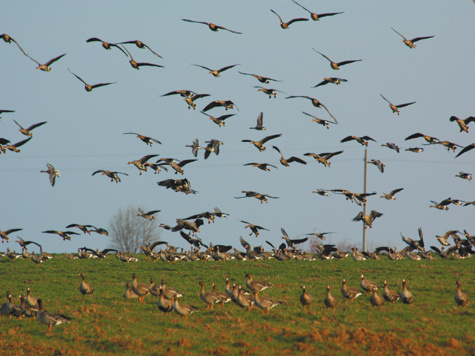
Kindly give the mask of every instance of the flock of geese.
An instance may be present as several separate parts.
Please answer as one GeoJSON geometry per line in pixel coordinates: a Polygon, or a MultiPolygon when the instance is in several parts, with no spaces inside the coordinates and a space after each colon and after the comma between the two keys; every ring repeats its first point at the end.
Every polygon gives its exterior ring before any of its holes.
{"type": "MultiPolygon", "coordinates": [[[[217,139],[211,139],[202,146],[196,138],[189,147],[194,158],[180,160],[172,157],[161,157],[157,154],[148,154],[126,163],[137,168],[139,176],[148,172],[174,171],[176,177],[157,182],[158,186],[187,194],[197,194],[184,174],[185,166],[197,162],[199,150],[204,151],[204,159],[208,159],[212,153],[219,156],[220,146],[225,143],[217,139]]],[[[199,233],[205,217],[214,222],[215,217],[228,216],[215,207],[215,211],[199,213],[186,218],[177,218],[175,226],[160,224],[162,228],[175,232],[179,231],[181,236],[193,246],[190,250],[190,256],[204,246],[212,253],[223,254],[225,260],[230,246],[209,246],[193,235],[199,233]],[[182,231],[189,230],[189,235],[182,231]]],[[[92,37],[84,41],[92,45],[96,44],[127,58],[131,67],[138,70],[144,67],[163,68],[162,64],[135,61],[131,51],[133,47],[151,52],[157,60],[164,58],[149,46],[138,39],[118,42],[109,42],[98,37],[92,37]]],[[[433,246],[432,250],[443,258],[457,254],[465,258],[473,253],[474,239],[465,229],[465,241],[459,235],[461,231],[454,231],[448,235],[455,243],[445,252],[447,237],[442,249],[433,246]]],[[[233,100],[213,100],[198,111],[221,128],[234,114],[216,115],[210,114],[217,109],[240,110],[233,100]]],[[[423,140],[425,145],[440,145],[452,152],[458,157],[475,148],[475,143],[465,146],[418,132],[408,136],[405,140],[423,140]]],[[[287,30],[292,26],[339,15],[344,12],[314,13],[296,1],[291,1],[308,15],[284,21],[280,14],[270,9],[277,18],[282,29],[287,30]]],[[[13,120],[19,128],[19,132],[27,138],[12,144],[9,138],[0,138],[0,152],[4,154],[8,151],[19,153],[21,147],[33,140],[33,131],[48,123],[44,121],[25,127],[13,120]]],[[[50,72],[59,61],[67,61],[66,52],[45,61],[36,60],[11,36],[5,33],[0,36],[5,43],[15,45],[21,53],[37,65],[36,69],[46,72],[50,72]]],[[[285,99],[307,100],[316,108],[323,108],[328,115],[329,119],[323,119],[303,111],[312,121],[328,129],[340,123],[326,105],[316,98],[304,95],[287,95],[285,99]]],[[[312,192],[321,196],[344,195],[347,201],[365,208],[368,198],[377,194],[376,192],[367,193],[353,192],[341,188],[327,189],[318,189],[312,192]]],[[[272,257],[288,259],[307,257],[293,245],[306,242],[308,237],[298,242],[290,242],[287,233],[281,229],[288,243],[276,248],[268,241],[273,250],[272,257]]],[[[161,94],[163,98],[180,96],[189,109],[196,110],[198,101],[212,95],[180,89],[161,94]]],[[[331,167],[331,158],[343,154],[343,149],[332,152],[307,152],[302,156],[311,158],[327,168],[331,167]]],[[[356,66],[363,59],[332,59],[326,54],[314,48],[312,49],[329,63],[331,70],[338,70],[347,65],[356,66]]],[[[282,133],[268,135],[260,139],[242,139],[241,142],[250,144],[260,152],[265,152],[268,142],[277,143],[282,133]]],[[[449,197],[441,201],[432,201],[429,207],[447,211],[451,205],[466,206],[475,205],[474,201],[465,201],[449,197]]],[[[352,219],[370,228],[384,214],[372,209],[366,216],[362,210],[352,219]]],[[[275,144],[271,146],[278,154],[280,164],[285,167],[295,164],[308,165],[302,157],[286,156],[284,151],[275,144]]],[[[129,173],[101,168],[92,172],[92,176],[104,176],[114,183],[119,183],[129,173]]],[[[234,199],[255,198],[262,204],[279,197],[265,193],[242,189],[242,195],[234,199]]],[[[182,19],[186,24],[206,25],[212,31],[227,31],[231,36],[243,33],[210,22],[187,19],[182,19]]],[[[225,71],[234,70],[241,64],[232,64],[216,69],[200,64],[192,63],[192,65],[207,71],[214,77],[219,78],[225,71]]],[[[72,76],[82,83],[87,92],[112,85],[117,82],[90,83],[68,68],[72,76]]],[[[417,42],[433,39],[433,35],[408,38],[391,27],[407,47],[415,50],[417,42]]],[[[356,142],[365,147],[376,142],[372,137],[351,135],[341,139],[340,143],[356,142]]],[[[448,120],[457,124],[462,134],[469,133],[469,124],[475,120],[473,116],[462,119],[452,115],[448,120]]],[[[46,169],[39,172],[47,174],[51,187],[55,185],[62,172],[47,162],[46,169]]],[[[138,132],[125,132],[124,135],[133,135],[148,146],[163,144],[158,139],[138,132]]],[[[317,245],[316,250],[322,259],[339,254],[334,245],[317,245]]],[[[69,224],[66,229],[77,227],[84,233],[94,232],[108,236],[107,230],[89,225],[69,224]]],[[[413,105],[416,101],[394,104],[382,94],[380,95],[394,114],[400,115],[400,109],[413,105]]],[[[243,165],[265,171],[277,169],[276,165],[256,160],[243,165]]],[[[243,71],[237,72],[244,76],[251,76],[264,85],[281,80],[243,71]]],[[[314,88],[331,84],[339,85],[349,80],[342,78],[329,76],[318,82],[314,88]]],[[[43,234],[58,234],[65,241],[78,234],[73,230],[43,230],[43,234]]],[[[397,258],[407,257],[416,250],[418,256],[425,256],[424,244],[418,246],[408,243],[409,248],[397,258]]],[[[257,89],[271,99],[284,91],[257,85],[257,89]]],[[[247,252],[234,254],[246,258],[257,258],[249,244],[241,239],[241,243],[247,252]]],[[[257,237],[260,230],[269,230],[252,222],[240,220],[257,237]]],[[[388,200],[395,200],[398,193],[402,192],[404,188],[397,188],[379,197],[388,200]]],[[[256,126],[249,128],[260,132],[265,130],[262,111],[258,116],[256,126]]],[[[0,232],[1,242],[8,241],[8,234],[22,230],[21,228],[11,228],[0,232]]],[[[147,212],[140,210],[137,215],[152,221],[159,210],[147,212]]],[[[386,164],[373,158],[369,163],[375,166],[383,174],[386,164]]],[[[455,177],[469,181],[473,178],[471,173],[461,171],[455,177]]],[[[400,147],[391,141],[381,145],[400,153],[400,147]]],[[[355,259],[371,258],[371,254],[360,253],[355,250],[352,254],[355,259]]],[[[167,250],[161,251],[166,261],[172,260],[167,254],[173,254],[173,248],[167,245],[167,250]]],[[[377,252],[385,251],[390,256],[396,254],[396,249],[387,247],[377,252]]],[[[425,149],[421,147],[409,147],[406,151],[420,153],[425,149]]],[[[318,232],[309,234],[321,238],[330,232],[318,232]]],[[[40,247],[40,255],[46,256],[40,244],[32,241],[27,241],[40,247]]],[[[0,114],[11,114],[15,110],[0,110],[0,114]]],[[[125,256],[121,251],[110,250],[102,254],[115,251],[118,256],[125,256]]],[[[23,253],[27,252],[27,244],[21,244],[23,253]]],[[[143,246],[143,251],[151,246],[143,246]]]]}
{"type": "MultiPolygon", "coordinates": [[[[244,286],[233,283],[226,277],[223,291],[217,290],[216,283],[212,283],[212,291],[206,290],[205,283],[199,280],[199,297],[209,310],[213,310],[214,306],[223,307],[227,303],[231,301],[243,310],[250,311],[255,308],[261,309],[263,315],[275,307],[286,304],[286,301],[263,297],[260,293],[267,289],[272,287],[272,282],[255,280],[251,274],[247,272],[244,286]]],[[[198,307],[180,302],[179,298],[185,296],[180,291],[166,284],[166,280],[162,280],[160,284],[155,284],[154,279],[150,277],[150,284],[139,282],[136,273],[133,273],[131,282],[126,284],[126,289],[123,295],[123,299],[137,299],[141,303],[149,295],[157,298],[156,305],[161,312],[168,314],[174,312],[186,320],[190,314],[201,311],[198,307]]],[[[408,290],[406,280],[402,278],[402,292],[397,292],[388,288],[388,284],[385,280],[382,286],[365,278],[362,274],[360,280],[360,288],[352,287],[347,285],[346,279],[342,279],[341,294],[348,304],[363,294],[370,295],[369,302],[373,309],[376,307],[382,309],[385,302],[393,304],[399,300],[404,304],[413,305],[416,299],[413,293],[408,290]],[[376,291],[383,289],[382,295],[376,291]]],[[[48,326],[48,330],[52,332],[53,326],[71,322],[71,318],[61,314],[45,311],[41,298],[34,297],[31,293],[31,288],[27,287],[26,295],[19,294],[20,304],[15,304],[10,290],[6,292],[7,301],[0,306],[0,316],[21,318],[32,318],[48,326]]],[[[461,281],[457,279],[454,299],[457,306],[465,308],[470,302],[468,295],[461,290],[461,281]]],[[[304,310],[310,312],[316,298],[307,292],[306,286],[302,286],[302,293],[298,298],[304,310]]],[[[332,309],[334,314],[338,305],[338,299],[332,295],[330,286],[326,286],[326,295],[322,301],[327,310],[332,309]]],[[[86,281],[84,273],[80,273],[81,280],[78,289],[83,298],[87,295],[92,299],[95,288],[86,281]]]]}

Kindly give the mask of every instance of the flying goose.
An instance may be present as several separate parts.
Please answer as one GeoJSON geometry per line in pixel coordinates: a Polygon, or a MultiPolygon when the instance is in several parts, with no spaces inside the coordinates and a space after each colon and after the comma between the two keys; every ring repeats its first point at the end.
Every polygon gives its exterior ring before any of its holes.
{"type": "Polygon", "coordinates": [[[383,214],[375,210],[371,210],[370,214],[366,215],[363,215],[363,211],[361,211],[354,219],[353,217],[353,221],[363,221],[366,227],[367,226],[372,229],[372,224],[376,218],[381,217],[383,214]]]}
{"type": "Polygon", "coordinates": [[[24,230],[21,228],[13,228],[15,229],[4,230],[6,231],[0,230],[0,237],[2,240],[2,244],[4,241],[4,239],[7,243],[9,240],[8,235],[13,232],[24,230]]]}
{"type": "Polygon", "coordinates": [[[129,41],[120,42],[117,44],[134,44],[139,48],[141,49],[146,48],[155,55],[159,57],[160,58],[164,58],[161,56],[150,48],[150,47],[141,41],[139,40],[133,40],[129,41]]]}
{"type": "Polygon", "coordinates": [[[467,179],[465,180],[471,181],[472,179],[472,175],[471,173],[467,173],[460,171],[459,174],[455,175],[455,177],[458,177],[462,179],[467,179]]]}
{"type": "Polygon", "coordinates": [[[4,33],[0,35],[0,38],[4,40],[3,41],[10,44],[12,42],[14,42],[18,47],[22,53],[26,56],[28,56],[27,55],[23,49],[20,46],[16,40],[9,35],[4,33]]]}
{"type": "Polygon", "coordinates": [[[139,168],[139,175],[143,174],[142,173],[142,171],[147,171],[147,167],[144,164],[150,159],[154,157],[158,156],[158,154],[153,154],[155,155],[147,155],[137,160],[132,161],[128,162],[128,164],[132,164],[137,167],[138,170],[139,168]]]}
{"type": "Polygon", "coordinates": [[[119,176],[117,175],[122,174],[128,176],[128,174],[126,173],[115,171],[106,170],[100,169],[102,170],[97,170],[92,173],[92,177],[93,176],[96,174],[101,173],[101,175],[104,175],[110,178],[112,183],[114,181],[117,183],[121,182],[121,180],[119,176]]]}
{"type": "Polygon", "coordinates": [[[396,199],[394,195],[399,192],[403,190],[404,188],[393,189],[389,194],[387,194],[383,192],[383,195],[379,197],[382,198],[389,200],[394,200],[396,199]]]}
{"type": "Polygon", "coordinates": [[[133,132],[126,132],[128,133],[124,133],[124,135],[128,134],[132,134],[134,135],[149,146],[152,146],[153,142],[160,144],[162,144],[160,141],[154,138],[137,133],[133,132]]]}
{"type": "Polygon", "coordinates": [[[153,220],[155,219],[154,214],[155,214],[162,211],[160,210],[154,210],[146,212],[140,208],[138,208],[139,214],[136,215],[144,218],[148,220],[153,220]]]}
{"type": "Polygon", "coordinates": [[[270,80],[271,81],[281,82],[282,81],[280,80],[273,79],[269,77],[265,77],[260,75],[248,73],[238,71],[238,73],[242,74],[243,75],[247,75],[255,77],[258,81],[265,84],[269,84],[270,80]]]}
{"type": "Polygon", "coordinates": [[[239,110],[236,104],[235,104],[230,100],[218,100],[211,102],[201,111],[204,112],[205,112],[213,108],[218,107],[223,107],[226,109],[224,110],[233,109],[235,105],[237,110],[238,109],[239,110]]]}
{"type": "Polygon", "coordinates": [[[64,242],[66,240],[71,240],[71,235],[79,235],[79,234],[73,231],[66,231],[51,230],[47,230],[42,232],[42,233],[55,234],[56,234],[62,237],[64,242]]]}
{"type": "Polygon", "coordinates": [[[338,122],[325,105],[321,102],[318,99],[307,96],[289,96],[284,99],[299,98],[304,98],[310,100],[313,106],[319,108],[323,107],[325,109],[335,122],[335,123],[339,123],[338,122]]]}
{"type": "Polygon", "coordinates": [[[31,125],[27,128],[23,128],[16,120],[12,120],[19,126],[20,129],[18,130],[24,135],[30,137],[33,135],[31,131],[34,129],[47,123],[46,121],[37,123],[31,125]]]}
{"type": "Polygon", "coordinates": [[[85,41],[88,43],[93,42],[101,42],[102,47],[107,50],[109,50],[113,47],[118,48],[123,54],[127,56],[127,54],[122,48],[122,47],[115,43],[112,43],[106,42],[96,37],[92,37],[85,41]]]}
{"type": "Polygon", "coordinates": [[[459,118],[455,116],[451,116],[449,120],[450,122],[454,122],[455,121],[458,125],[460,129],[460,132],[464,132],[468,133],[469,132],[468,128],[468,124],[471,122],[475,121],[475,117],[473,116],[468,117],[465,119],[459,119],[459,118]]]}
{"type": "Polygon", "coordinates": [[[251,166],[256,167],[264,171],[270,171],[270,167],[277,169],[277,167],[271,164],[267,163],[260,163],[252,162],[250,163],[244,164],[244,166],[251,166]]]}
{"type": "Polygon", "coordinates": [[[339,85],[343,82],[348,82],[348,80],[336,77],[326,77],[328,78],[323,78],[323,80],[319,83],[312,87],[314,88],[325,85],[329,83],[339,85]]]}
{"type": "Polygon", "coordinates": [[[18,142],[14,144],[5,144],[9,142],[8,140],[2,139],[3,140],[1,144],[0,142],[0,151],[3,151],[1,152],[6,153],[6,149],[13,152],[19,153],[20,151],[21,150],[17,148],[25,144],[33,138],[31,137],[30,137],[26,139],[18,142]]]}
{"type": "Polygon", "coordinates": [[[300,158],[293,156],[287,159],[285,159],[280,149],[276,146],[272,146],[275,150],[279,152],[281,156],[280,161],[280,163],[284,166],[288,167],[290,163],[295,162],[300,163],[306,165],[307,163],[303,160],[300,158]]]}
{"type": "Polygon", "coordinates": [[[327,129],[331,128],[329,126],[330,122],[332,124],[338,124],[335,122],[330,121],[322,119],[321,119],[315,116],[308,113],[302,111],[302,113],[309,116],[313,118],[312,121],[312,122],[316,122],[316,123],[321,125],[327,128],[327,129]]]}
{"type": "Polygon", "coordinates": [[[261,204],[265,202],[266,203],[268,203],[268,199],[267,198],[275,199],[279,199],[279,197],[271,196],[267,194],[264,194],[252,191],[243,191],[241,192],[245,194],[245,196],[239,197],[235,197],[235,199],[238,199],[250,197],[260,200],[261,204]]]}
{"type": "Polygon", "coordinates": [[[362,61],[361,59],[359,60],[347,60],[339,62],[333,62],[329,57],[318,51],[313,48],[313,50],[321,55],[329,61],[330,63],[331,68],[335,70],[339,70],[340,68],[338,67],[345,65],[356,62],[362,61]]]}
{"type": "Polygon", "coordinates": [[[85,85],[85,89],[87,92],[91,92],[94,88],[111,85],[111,84],[115,84],[117,82],[100,83],[91,85],[87,83],[80,77],[73,72],[68,68],[68,70],[71,73],[79,80],[85,85]]]}
{"type": "Polygon", "coordinates": [[[37,65],[36,69],[40,69],[40,70],[49,72],[51,69],[50,65],[62,58],[62,57],[66,55],[66,53],[63,54],[58,56],[50,60],[43,64],[41,64],[37,61],[31,57],[30,57],[28,53],[27,56],[29,58],[36,63],[37,63],[38,67],[37,65]]]}
{"type": "Polygon", "coordinates": [[[309,10],[294,0],[292,0],[294,3],[309,13],[311,18],[313,21],[317,21],[321,18],[329,16],[333,16],[338,14],[342,14],[343,12],[325,13],[319,13],[321,14],[314,13],[309,10]]]}
{"type": "Polygon", "coordinates": [[[254,141],[249,139],[241,140],[241,142],[247,142],[251,143],[261,152],[266,150],[266,147],[263,146],[266,142],[272,139],[278,138],[279,137],[283,135],[281,134],[276,134],[268,136],[267,136],[262,139],[259,141],[254,141]]]}
{"type": "Polygon", "coordinates": [[[192,20],[186,19],[182,19],[182,21],[193,23],[203,24],[208,25],[209,29],[212,31],[216,32],[221,29],[221,30],[225,30],[236,34],[243,34],[240,32],[234,31],[229,29],[222,26],[217,25],[209,22],[199,21],[192,20]]]}
{"type": "Polygon", "coordinates": [[[279,19],[280,23],[280,27],[283,29],[288,29],[291,24],[295,22],[306,21],[308,21],[308,19],[302,18],[294,18],[287,22],[283,22],[282,18],[273,10],[271,9],[270,11],[276,15],[279,19]]]}
{"type": "Polygon", "coordinates": [[[368,146],[369,141],[377,142],[376,141],[376,140],[366,135],[361,137],[355,136],[351,136],[351,135],[342,139],[340,142],[348,142],[352,140],[354,140],[364,146],[368,146]]]}
{"type": "Polygon", "coordinates": [[[324,166],[329,167],[330,167],[331,163],[329,160],[331,158],[336,155],[338,155],[344,152],[343,150],[341,151],[331,152],[327,152],[318,154],[312,153],[305,153],[304,156],[308,156],[312,157],[318,162],[323,164],[324,166]]]}
{"type": "Polygon", "coordinates": [[[399,108],[402,108],[413,104],[417,102],[416,101],[402,104],[396,105],[393,104],[381,94],[380,94],[383,99],[387,102],[389,103],[389,107],[390,107],[393,113],[397,113],[398,116],[400,113],[399,108]]]}
{"type": "Polygon", "coordinates": [[[191,64],[193,65],[204,69],[209,71],[209,74],[213,75],[215,77],[220,77],[220,73],[221,73],[238,65],[240,64],[230,65],[226,66],[219,69],[212,69],[205,66],[196,64],[191,64]]]}
{"type": "Polygon", "coordinates": [[[54,168],[55,167],[48,163],[47,164],[47,170],[43,171],[41,171],[39,172],[46,173],[49,175],[49,179],[51,186],[54,186],[55,184],[56,177],[60,177],[60,171],[54,168]]]}
{"type": "Polygon", "coordinates": [[[213,117],[215,116],[210,115],[203,111],[201,111],[201,113],[209,117],[209,119],[219,126],[219,127],[224,126],[225,126],[225,124],[224,120],[225,120],[235,115],[236,114],[230,114],[222,115],[218,117],[213,117]]]}
{"type": "Polygon", "coordinates": [[[271,99],[272,97],[276,98],[277,92],[284,93],[285,95],[285,92],[275,89],[271,88],[267,88],[260,86],[254,86],[254,88],[258,88],[257,92],[262,92],[270,97],[268,98],[271,99]]]}
{"type": "Polygon", "coordinates": [[[416,47],[416,45],[414,43],[421,40],[433,38],[435,36],[427,36],[417,37],[409,40],[407,39],[401,34],[393,28],[391,26],[391,29],[404,39],[403,40],[402,42],[411,49],[416,47]]]}
{"type": "Polygon", "coordinates": [[[257,123],[255,127],[250,127],[250,129],[261,130],[266,130],[267,128],[263,126],[263,112],[261,112],[258,117],[257,119],[257,123]]]}
{"type": "Polygon", "coordinates": [[[157,64],[150,63],[146,62],[136,62],[133,58],[130,52],[124,47],[125,51],[127,52],[130,57],[130,58],[129,62],[132,67],[133,68],[139,70],[141,66],[147,66],[158,67],[163,68],[164,66],[157,64]]]}

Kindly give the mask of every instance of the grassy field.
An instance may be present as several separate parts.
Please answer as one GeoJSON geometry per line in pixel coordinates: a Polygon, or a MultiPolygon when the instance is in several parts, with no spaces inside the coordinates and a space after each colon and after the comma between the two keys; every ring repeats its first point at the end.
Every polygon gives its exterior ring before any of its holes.
{"type": "Polygon", "coordinates": [[[64,355],[107,354],[140,355],[165,354],[173,355],[214,354],[258,355],[275,354],[353,354],[366,352],[373,354],[413,354],[448,355],[475,354],[474,314],[472,301],[465,309],[457,309],[454,302],[455,280],[461,279],[463,290],[475,301],[475,259],[458,260],[414,261],[407,260],[391,261],[384,257],[379,261],[372,260],[357,262],[349,258],[341,261],[282,261],[272,260],[260,262],[185,262],[171,263],[144,261],[142,254],[138,263],[124,264],[111,255],[103,260],[67,260],[63,254],[36,267],[30,260],[10,260],[5,257],[0,260],[1,304],[6,301],[5,294],[8,289],[15,298],[31,287],[33,296],[43,299],[46,310],[67,315],[72,318],[71,324],[57,325],[50,334],[45,325],[34,321],[0,318],[0,353],[15,355],[52,355],[57,349],[64,355]],[[286,302],[271,310],[269,315],[261,315],[260,308],[245,312],[231,302],[220,308],[209,311],[199,297],[198,281],[203,281],[208,291],[214,281],[223,292],[225,276],[229,276],[232,283],[245,285],[245,273],[251,273],[255,279],[271,282],[273,286],[259,295],[286,302]],[[158,282],[165,278],[168,285],[180,290],[186,296],[180,301],[197,307],[201,310],[184,320],[177,315],[165,315],[157,309],[155,297],[147,296],[143,304],[135,300],[124,300],[125,283],[131,282],[133,273],[137,274],[139,282],[148,283],[151,276],[158,282]],[[381,285],[386,279],[391,290],[401,291],[401,281],[404,277],[416,299],[413,306],[385,303],[382,311],[370,307],[369,296],[362,295],[352,303],[345,303],[340,291],[342,279],[346,278],[348,286],[359,287],[360,274],[381,285]],[[299,301],[303,284],[315,298],[311,313],[304,312],[299,301]],[[96,288],[92,298],[83,298],[78,289],[81,271],[85,273],[86,280],[96,288]],[[338,301],[336,313],[325,309],[323,303],[327,284],[338,301]]]}

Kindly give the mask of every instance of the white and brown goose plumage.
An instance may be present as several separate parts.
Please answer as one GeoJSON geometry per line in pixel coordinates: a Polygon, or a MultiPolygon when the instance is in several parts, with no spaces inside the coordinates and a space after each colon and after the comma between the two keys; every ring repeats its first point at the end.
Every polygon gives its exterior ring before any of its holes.
{"type": "Polygon", "coordinates": [[[400,294],[393,290],[391,290],[388,288],[387,281],[384,281],[384,285],[383,294],[384,299],[389,302],[394,303],[400,298],[400,294]]]}
{"type": "Polygon", "coordinates": [[[84,273],[81,273],[77,275],[81,277],[81,282],[79,288],[79,290],[83,296],[83,297],[88,294],[91,298],[94,291],[94,287],[90,284],[85,281],[85,277],[84,273]]]}
{"type": "Polygon", "coordinates": [[[458,280],[454,283],[457,285],[457,290],[454,298],[457,305],[458,307],[462,306],[463,308],[470,303],[470,299],[469,299],[468,295],[461,290],[461,282],[462,281],[458,280]]]}
{"type": "Polygon", "coordinates": [[[302,295],[301,293],[299,300],[302,305],[305,313],[306,306],[308,306],[308,310],[311,311],[311,307],[313,302],[313,296],[307,293],[306,288],[305,286],[302,286],[302,295]]]}
{"type": "Polygon", "coordinates": [[[409,292],[406,285],[406,281],[404,278],[402,281],[402,287],[403,289],[400,295],[400,298],[403,303],[406,304],[412,305],[414,303],[415,299],[413,295],[410,291],[409,292]]]}
{"type": "Polygon", "coordinates": [[[65,323],[69,323],[71,319],[70,318],[60,314],[56,314],[49,312],[44,311],[44,307],[41,299],[38,299],[39,310],[38,311],[37,315],[38,321],[39,321],[44,324],[48,325],[48,331],[52,331],[53,326],[54,326],[65,323]]]}

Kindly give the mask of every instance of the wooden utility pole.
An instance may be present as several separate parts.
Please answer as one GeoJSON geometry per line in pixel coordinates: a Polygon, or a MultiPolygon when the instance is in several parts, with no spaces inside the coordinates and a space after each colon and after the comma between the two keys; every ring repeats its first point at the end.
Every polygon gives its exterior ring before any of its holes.
{"type": "MultiPolygon", "coordinates": [[[[365,149],[364,164],[364,192],[366,195],[367,191],[367,174],[368,154],[368,148],[367,145],[365,149]]],[[[363,251],[366,251],[366,226],[364,222],[365,221],[362,221],[363,229],[363,251]]],[[[366,201],[363,205],[363,216],[366,216],[366,201]]]]}

